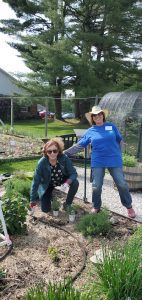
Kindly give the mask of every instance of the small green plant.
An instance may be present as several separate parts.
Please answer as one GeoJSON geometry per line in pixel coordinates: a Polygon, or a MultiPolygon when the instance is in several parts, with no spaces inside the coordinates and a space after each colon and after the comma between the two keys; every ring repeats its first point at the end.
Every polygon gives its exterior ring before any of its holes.
{"type": "Polygon", "coordinates": [[[76,210],[74,206],[75,205],[70,205],[67,207],[67,211],[69,215],[74,215],[76,210]]]}
{"type": "Polygon", "coordinates": [[[52,203],[52,210],[54,211],[58,211],[61,205],[59,200],[57,199],[59,198],[54,197],[52,203]]]}
{"type": "Polygon", "coordinates": [[[135,167],[137,164],[137,159],[135,158],[136,157],[125,153],[123,155],[123,165],[129,167],[135,167]]]}
{"type": "Polygon", "coordinates": [[[34,287],[29,290],[26,296],[26,298],[25,300],[59,300],[92,300],[94,299],[93,296],[92,296],[88,294],[82,294],[71,285],[73,284],[69,281],[68,283],[49,283],[45,288],[43,285],[39,285],[34,287]]]}
{"type": "Polygon", "coordinates": [[[108,211],[104,209],[100,213],[96,214],[88,214],[82,217],[79,222],[76,226],[77,230],[81,232],[85,236],[93,236],[99,234],[105,235],[109,233],[112,227],[109,217],[109,215],[108,211]]]}
{"type": "Polygon", "coordinates": [[[1,268],[0,269],[0,280],[1,280],[6,277],[4,276],[6,275],[4,270],[1,268]]]}
{"type": "Polygon", "coordinates": [[[54,262],[58,262],[60,258],[59,257],[59,252],[57,248],[53,246],[49,246],[51,247],[48,247],[48,253],[53,263],[54,262]]]}
{"type": "Polygon", "coordinates": [[[5,285],[6,284],[2,281],[4,280],[6,276],[6,272],[1,268],[0,269],[0,291],[2,291],[4,289],[5,285]]]}

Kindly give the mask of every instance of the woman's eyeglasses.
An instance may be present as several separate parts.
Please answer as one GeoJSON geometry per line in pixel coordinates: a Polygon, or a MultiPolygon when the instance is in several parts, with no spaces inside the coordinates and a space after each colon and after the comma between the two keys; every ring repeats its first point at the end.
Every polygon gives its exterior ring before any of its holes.
{"type": "Polygon", "coordinates": [[[103,113],[101,112],[97,114],[92,114],[93,117],[95,117],[103,115],[103,113]]]}
{"type": "Polygon", "coordinates": [[[51,154],[53,151],[54,154],[58,153],[58,149],[55,149],[51,150],[47,150],[47,154],[51,154]]]}

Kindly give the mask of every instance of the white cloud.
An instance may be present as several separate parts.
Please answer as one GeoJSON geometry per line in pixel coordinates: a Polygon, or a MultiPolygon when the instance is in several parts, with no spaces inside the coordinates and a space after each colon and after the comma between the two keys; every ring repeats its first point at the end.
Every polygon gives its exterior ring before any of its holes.
{"type": "MultiPolygon", "coordinates": [[[[7,35],[0,33],[0,68],[4,69],[6,72],[13,73],[25,73],[29,71],[29,70],[25,65],[23,60],[19,57],[20,55],[17,50],[14,49],[6,43],[12,41],[11,37],[7,35]]],[[[11,8],[10,9],[9,5],[0,0],[0,19],[6,19],[15,18],[15,14],[11,8]]]]}

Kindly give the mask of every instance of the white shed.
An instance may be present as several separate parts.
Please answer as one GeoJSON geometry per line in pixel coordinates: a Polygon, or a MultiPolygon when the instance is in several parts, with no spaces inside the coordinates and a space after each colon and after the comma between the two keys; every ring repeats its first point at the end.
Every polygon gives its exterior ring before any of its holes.
{"type": "Polygon", "coordinates": [[[24,90],[23,89],[18,87],[17,82],[17,80],[5,71],[4,70],[0,68],[0,95],[3,96],[11,96],[15,94],[23,94],[24,92],[24,90]]]}

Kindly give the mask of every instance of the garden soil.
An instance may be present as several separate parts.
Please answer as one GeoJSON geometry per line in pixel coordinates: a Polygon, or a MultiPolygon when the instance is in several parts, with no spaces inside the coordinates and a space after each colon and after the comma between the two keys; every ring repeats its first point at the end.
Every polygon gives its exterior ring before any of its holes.
{"type": "MultiPolygon", "coordinates": [[[[101,247],[102,243],[111,246],[114,242],[123,243],[131,236],[138,225],[135,221],[123,217],[110,212],[110,217],[114,217],[116,222],[111,233],[107,236],[95,236],[91,239],[88,239],[82,236],[82,234],[77,232],[75,226],[81,216],[89,212],[91,207],[91,203],[84,203],[81,199],[75,198],[74,203],[78,205],[75,223],[69,223],[67,213],[60,208],[59,217],[53,217],[52,214],[45,214],[41,212],[38,205],[35,212],[35,220],[28,214],[27,221],[27,231],[24,235],[11,237],[13,244],[13,250],[5,259],[1,261],[1,267],[6,271],[6,278],[0,282],[0,299],[6,300],[7,299],[13,300],[18,299],[23,300],[28,289],[39,283],[58,282],[63,282],[65,278],[71,277],[74,278],[74,287],[80,290],[88,283],[95,280],[90,271],[93,267],[93,264],[90,260],[95,251],[101,247]],[[49,248],[55,250],[57,257],[57,261],[53,262],[53,258],[49,252],[49,248]],[[87,256],[86,261],[86,265],[84,268],[85,258],[85,252],[87,256]]],[[[58,196],[59,196],[62,204],[65,200],[65,195],[62,191],[57,191],[58,196]]],[[[6,250],[4,247],[0,247],[0,255],[3,255],[6,250]]]]}

